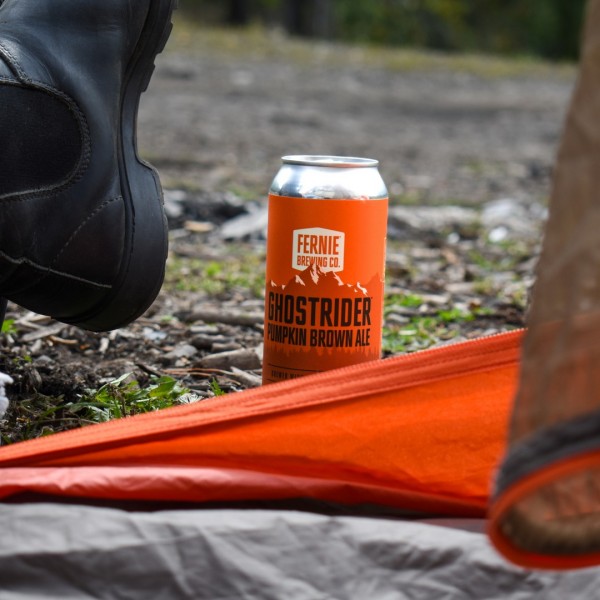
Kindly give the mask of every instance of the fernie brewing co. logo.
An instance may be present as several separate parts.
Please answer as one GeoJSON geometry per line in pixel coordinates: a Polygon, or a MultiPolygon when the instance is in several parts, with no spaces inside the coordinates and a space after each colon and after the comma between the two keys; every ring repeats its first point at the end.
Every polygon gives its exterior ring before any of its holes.
{"type": "Polygon", "coordinates": [[[319,227],[310,228],[294,230],[293,235],[292,267],[297,270],[303,271],[310,267],[317,267],[323,272],[331,271],[335,272],[344,271],[344,255],[345,233],[319,227]]]}

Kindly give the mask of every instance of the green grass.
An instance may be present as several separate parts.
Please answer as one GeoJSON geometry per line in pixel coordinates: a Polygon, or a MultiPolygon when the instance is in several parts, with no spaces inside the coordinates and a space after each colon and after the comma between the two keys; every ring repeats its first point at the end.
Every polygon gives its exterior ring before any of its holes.
{"type": "Polygon", "coordinates": [[[399,306],[411,308],[419,308],[423,303],[422,297],[416,294],[406,293],[402,294],[393,294],[385,297],[384,306],[384,311],[389,311],[395,306],[399,306]]]}
{"type": "Polygon", "coordinates": [[[526,260],[532,256],[534,252],[532,245],[521,241],[506,240],[497,243],[487,242],[482,242],[479,246],[468,251],[467,258],[468,262],[476,266],[485,271],[491,272],[514,271],[517,266],[521,261],[526,260]]]}
{"type": "Polygon", "coordinates": [[[88,425],[106,422],[111,420],[159,410],[195,400],[196,396],[174,379],[168,376],[158,377],[153,375],[145,386],[130,378],[132,374],[128,373],[96,389],[89,389],[80,394],[75,400],[67,400],[64,394],[52,396],[36,393],[27,398],[11,404],[10,411],[15,412],[12,419],[15,425],[8,431],[2,431],[1,444],[10,444],[88,425]]]}
{"type": "Polygon", "coordinates": [[[411,352],[425,349],[441,341],[451,339],[458,335],[458,331],[449,329],[442,320],[433,316],[416,316],[411,318],[407,324],[388,326],[384,327],[383,334],[382,347],[385,352],[396,354],[399,353],[411,352]]]}
{"type": "MultiPolygon", "coordinates": [[[[461,335],[465,323],[472,322],[479,316],[487,315],[491,313],[490,309],[483,307],[478,307],[468,310],[463,310],[455,307],[453,308],[437,310],[432,314],[410,316],[405,324],[387,324],[383,330],[382,348],[384,352],[393,354],[411,352],[426,349],[440,342],[453,339],[461,335]]],[[[386,314],[394,307],[386,303],[386,314]]]]}
{"type": "Polygon", "coordinates": [[[230,29],[215,27],[204,27],[193,19],[188,18],[181,11],[174,20],[174,29],[166,50],[197,54],[222,56],[249,61],[270,59],[304,65],[342,67],[349,64],[369,68],[378,68],[396,71],[408,71],[457,72],[491,78],[518,76],[523,77],[573,77],[576,69],[571,63],[558,64],[524,56],[513,58],[476,54],[447,53],[404,48],[398,48],[309,40],[290,38],[277,31],[272,31],[258,25],[242,29],[230,29]]]}
{"type": "Polygon", "coordinates": [[[225,395],[225,393],[216,379],[211,379],[209,384],[211,390],[215,397],[216,396],[221,396],[225,395]]]}
{"type": "Polygon", "coordinates": [[[248,252],[243,256],[236,256],[236,251],[232,248],[231,255],[219,261],[185,257],[171,256],[168,261],[164,287],[166,291],[202,292],[209,296],[220,296],[233,293],[237,290],[249,291],[253,297],[260,298],[264,292],[265,281],[263,257],[248,252]]]}

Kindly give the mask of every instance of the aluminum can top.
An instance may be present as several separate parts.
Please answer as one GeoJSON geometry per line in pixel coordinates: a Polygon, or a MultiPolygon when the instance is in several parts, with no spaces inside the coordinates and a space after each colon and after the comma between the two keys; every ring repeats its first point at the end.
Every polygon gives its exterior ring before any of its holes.
{"type": "Polygon", "coordinates": [[[377,167],[380,162],[375,159],[356,157],[320,155],[289,155],[282,157],[282,163],[287,164],[291,164],[311,166],[319,166],[335,168],[352,168],[377,167]]]}
{"type": "Polygon", "coordinates": [[[282,196],[307,198],[312,199],[358,199],[365,200],[386,198],[388,193],[377,167],[379,163],[376,159],[354,157],[318,155],[290,155],[282,157],[282,166],[274,179],[270,189],[270,193],[282,196]]]}

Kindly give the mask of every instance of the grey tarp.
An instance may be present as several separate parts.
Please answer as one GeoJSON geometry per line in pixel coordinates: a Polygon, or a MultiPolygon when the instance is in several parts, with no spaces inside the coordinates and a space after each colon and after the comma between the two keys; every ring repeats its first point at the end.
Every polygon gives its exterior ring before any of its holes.
{"type": "Polygon", "coordinates": [[[120,509],[46,503],[0,505],[0,600],[61,599],[95,600],[130,599],[283,600],[528,599],[544,600],[599,597],[600,569],[561,573],[531,572],[510,565],[496,553],[481,530],[481,521],[451,521],[416,522],[382,518],[335,516],[285,510],[193,509],[150,512],[127,512],[120,509]]]}

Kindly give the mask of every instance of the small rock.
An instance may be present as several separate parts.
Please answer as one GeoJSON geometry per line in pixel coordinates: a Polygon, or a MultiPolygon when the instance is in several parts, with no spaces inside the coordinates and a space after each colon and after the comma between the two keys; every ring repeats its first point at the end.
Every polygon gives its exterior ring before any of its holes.
{"type": "Polygon", "coordinates": [[[488,239],[492,242],[500,242],[515,236],[529,238],[538,236],[543,213],[537,204],[530,202],[526,203],[513,198],[502,198],[486,203],[481,213],[481,223],[488,232],[488,239]]]}
{"type": "Polygon", "coordinates": [[[152,342],[158,342],[163,341],[167,337],[167,333],[163,331],[153,329],[150,327],[144,327],[143,334],[144,338],[152,342]]]}
{"type": "Polygon", "coordinates": [[[168,219],[177,219],[183,216],[184,210],[182,203],[185,200],[186,196],[185,192],[181,190],[168,190],[164,189],[164,210],[168,219]]]}
{"type": "Polygon", "coordinates": [[[232,341],[224,343],[214,343],[211,348],[212,352],[216,353],[237,350],[243,347],[239,343],[232,341]]]}
{"type": "Polygon", "coordinates": [[[389,223],[394,226],[400,229],[405,228],[421,231],[440,233],[446,230],[458,227],[477,225],[478,220],[478,214],[476,210],[457,206],[417,206],[413,207],[405,206],[393,206],[389,208],[389,223]]]}
{"type": "Polygon", "coordinates": [[[503,226],[499,226],[492,229],[488,234],[488,240],[493,243],[498,243],[506,239],[509,235],[509,231],[507,227],[503,226]]]}
{"type": "Polygon", "coordinates": [[[35,360],[36,365],[49,365],[54,363],[56,361],[50,357],[44,354],[43,355],[37,356],[35,360]]]}
{"type": "Polygon", "coordinates": [[[215,325],[192,325],[189,330],[192,334],[202,334],[215,335],[219,333],[219,328],[215,325]]]}
{"type": "Polygon", "coordinates": [[[220,231],[222,238],[226,240],[237,240],[252,237],[266,237],[268,214],[267,206],[262,206],[252,209],[249,213],[240,215],[224,223],[220,231]]]}
{"type": "Polygon", "coordinates": [[[7,375],[1,372],[0,373],[0,419],[2,419],[7,410],[9,405],[9,401],[6,395],[5,390],[5,386],[13,383],[13,380],[7,375]]]}
{"type": "Polygon", "coordinates": [[[215,344],[225,344],[231,341],[230,338],[226,337],[222,335],[213,335],[199,334],[193,336],[190,340],[190,342],[195,348],[205,350],[212,349],[215,344]]]}
{"type": "Polygon", "coordinates": [[[196,354],[197,354],[198,350],[196,347],[190,344],[180,344],[163,356],[168,360],[175,360],[183,358],[190,358],[196,354]]]}

